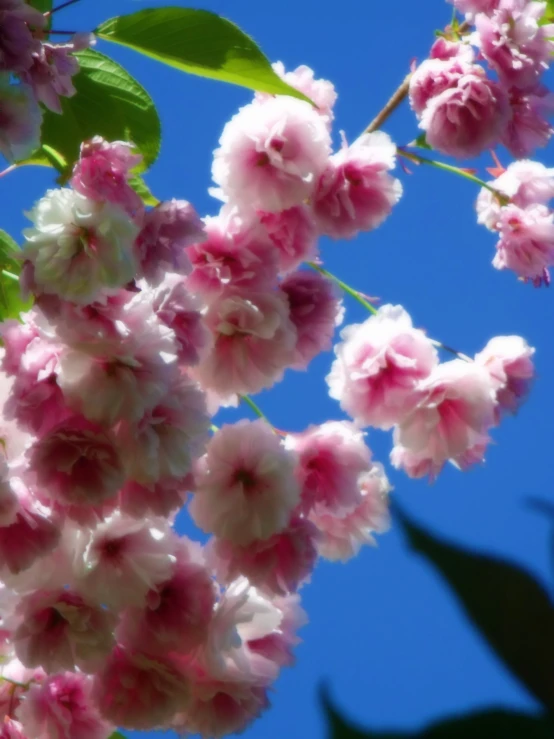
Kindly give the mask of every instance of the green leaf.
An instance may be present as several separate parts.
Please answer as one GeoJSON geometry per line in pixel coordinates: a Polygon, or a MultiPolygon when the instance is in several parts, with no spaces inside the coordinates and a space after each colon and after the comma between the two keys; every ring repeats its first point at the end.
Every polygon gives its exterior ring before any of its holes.
{"type": "Polygon", "coordinates": [[[111,739],[126,739],[123,734],[122,734],[119,732],[115,732],[108,738],[111,739]]]}
{"type": "Polygon", "coordinates": [[[32,301],[23,301],[21,297],[18,276],[21,269],[21,263],[18,258],[20,251],[19,246],[11,236],[4,231],[0,229],[0,322],[9,318],[17,318],[21,312],[28,310],[32,306],[32,301]]]}
{"type": "Polygon", "coordinates": [[[42,148],[21,164],[44,164],[55,167],[67,176],[78,156],[81,142],[99,134],[109,141],[122,140],[133,142],[144,159],[144,168],[149,167],[155,160],[159,152],[161,137],[161,126],[154,103],[146,91],[125,69],[108,57],[92,49],[76,53],[81,68],[74,81],[77,92],[72,98],[62,98],[63,112],[61,116],[49,111],[45,112],[42,130],[42,148]]]}
{"type": "Polygon", "coordinates": [[[52,0],[28,0],[29,4],[36,9],[43,13],[51,11],[53,3],[52,0]]]}
{"type": "Polygon", "coordinates": [[[554,610],[548,595],[540,584],[527,572],[518,565],[483,554],[477,554],[436,538],[418,526],[395,506],[412,548],[433,563],[456,593],[468,616],[511,671],[545,707],[554,713],[554,610]]]}
{"type": "Polygon", "coordinates": [[[182,71],[243,86],[248,88],[273,94],[284,94],[310,101],[307,97],[284,82],[273,70],[270,63],[255,42],[232,22],[210,11],[178,7],[147,9],[128,15],[112,18],[100,25],[94,32],[101,38],[128,47],[182,71]]]}
{"type": "Polygon", "coordinates": [[[554,22],[554,0],[546,0],[546,7],[545,12],[542,18],[539,23],[543,25],[554,22]]]}
{"type": "Polygon", "coordinates": [[[427,142],[425,133],[421,133],[410,145],[415,147],[428,150],[432,150],[432,148],[427,142]]]}
{"type": "Polygon", "coordinates": [[[434,723],[420,731],[410,732],[364,730],[353,725],[339,714],[326,697],[324,697],[324,705],[329,725],[328,739],[552,739],[554,726],[547,717],[524,714],[498,709],[492,709],[454,717],[434,723]]]}
{"type": "Polygon", "coordinates": [[[140,174],[136,173],[131,175],[129,182],[130,185],[141,198],[144,204],[148,206],[154,206],[158,205],[160,201],[153,195],[145,181],[140,174]]]}

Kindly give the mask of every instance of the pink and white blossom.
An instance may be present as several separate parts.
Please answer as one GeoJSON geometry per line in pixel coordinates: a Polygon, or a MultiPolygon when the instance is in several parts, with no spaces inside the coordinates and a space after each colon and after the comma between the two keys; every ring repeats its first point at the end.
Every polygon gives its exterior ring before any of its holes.
{"type": "Polygon", "coordinates": [[[396,147],[388,135],[382,132],[364,134],[348,147],[344,141],[342,148],[330,158],[325,170],[319,178],[313,199],[313,206],[316,223],[322,233],[336,239],[351,239],[361,231],[373,230],[385,220],[401,197],[402,187],[401,182],[388,173],[395,165],[396,147]]]}
{"type": "Polygon", "coordinates": [[[190,700],[190,680],[167,658],[152,658],[138,651],[129,650],[117,645],[102,669],[94,677],[92,693],[96,704],[105,718],[123,728],[140,731],[152,729],[168,724],[177,713],[187,710],[190,700]]]}
{"type": "Polygon", "coordinates": [[[279,96],[262,102],[257,101],[242,108],[226,125],[220,139],[220,148],[216,150],[212,170],[213,178],[227,200],[240,208],[275,212],[299,205],[311,196],[317,179],[325,167],[330,151],[330,138],[325,121],[309,103],[285,96],[279,96]]]}
{"type": "Polygon", "coordinates": [[[317,559],[317,528],[305,518],[293,517],[286,529],[265,540],[258,540],[244,546],[235,545],[227,540],[214,538],[209,544],[209,559],[216,572],[220,582],[229,583],[243,575],[256,587],[263,592],[280,595],[284,595],[295,592],[302,584],[309,580],[317,559]]]}
{"type": "Polygon", "coordinates": [[[40,492],[41,497],[64,506],[96,506],[114,497],[124,482],[124,468],[113,439],[106,431],[78,416],[74,416],[55,426],[32,446],[28,453],[29,472],[40,492]]]}
{"type": "Polygon", "coordinates": [[[140,266],[139,274],[152,282],[159,283],[167,271],[187,275],[191,270],[191,264],[185,250],[187,246],[200,241],[205,237],[203,224],[193,206],[188,201],[172,199],[159,204],[154,208],[146,212],[135,246],[140,266]]]}
{"type": "Polygon", "coordinates": [[[299,488],[294,476],[295,457],[293,452],[286,450],[269,425],[262,420],[252,421],[242,420],[235,424],[223,426],[208,443],[205,456],[199,462],[195,474],[196,489],[189,510],[194,520],[203,530],[238,545],[245,546],[257,540],[265,540],[286,528],[292,512],[299,502],[299,488]]]}
{"type": "Polygon", "coordinates": [[[476,363],[484,367],[490,375],[496,394],[496,399],[500,410],[514,414],[525,400],[530,390],[535,374],[534,364],[532,358],[535,351],[521,336],[498,336],[490,340],[482,351],[475,356],[476,363]]]}
{"type": "Polygon", "coordinates": [[[0,72],[19,73],[29,68],[33,60],[33,54],[40,46],[40,42],[33,35],[31,28],[42,29],[45,24],[44,16],[36,9],[28,5],[22,0],[4,0],[0,6],[0,72]]]}
{"type": "Polygon", "coordinates": [[[17,605],[15,617],[10,624],[13,630],[12,639],[16,655],[27,668],[42,667],[46,672],[51,673],[67,670],[74,671],[76,667],[85,672],[92,672],[99,668],[112,649],[114,643],[113,632],[115,617],[106,609],[88,604],[82,597],[68,590],[49,591],[45,590],[38,590],[33,593],[23,597],[17,605]]]}
{"type": "Polygon", "coordinates": [[[28,215],[34,226],[23,230],[26,241],[23,248],[23,257],[31,263],[33,268],[33,278],[39,292],[56,295],[66,300],[80,304],[90,303],[99,298],[104,290],[122,287],[133,279],[136,267],[133,246],[138,229],[123,209],[108,202],[98,202],[90,199],[73,190],[64,188],[56,190],[49,190],[28,215]]]}
{"type": "Polygon", "coordinates": [[[141,649],[149,654],[163,656],[171,652],[186,654],[198,646],[206,639],[216,599],[216,585],[205,563],[201,546],[181,537],[175,551],[176,560],[170,578],[159,583],[148,592],[144,606],[132,606],[123,611],[117,633],[118,642],[129,647],[141,649]]]}
{"type": "Polygon", "coordinates": [[[498,269],[511,269],[521,278],[532,281],[536,285],[549,281],[548,268],[554,264],[554,213],[545,206],[541,205],[530,206],[524,209],[514,205],[508,205],[501,209],[497,224],[500,238],[496,246],[496,253],[492,265],[498,269]]]}
{"type": "Polygon", "coordinates": [[[39,684],[32,685],[26,693],[23,701],[16,711],[16,715],[23,727],[25,733],[34,739],[87,739],[105,739],[115,727],[101,716],[91,694],[92,683],[90,678],[81,674],[67,672],[63,672],[46,678],[39,684]]]}
{"type": "Polygon", "coordinates": [[[529,156],[538,148],[546,146],[554,132],[554,128],[548,119],[554,114],[554,94],[541,85],[537,85],[534,89],[522,91],[515,88],[510,91],[510,104],[512,115],[500,140],[513,156],[519,158],[529,156]]]}
{"type": "Polygon", "coordinates": [[[296,271],[285,278],[280,284],[280,289],[286,296],[289,304],[290,318],[296,329],[297,336],[294,359],[290,366],[297,369],[305,369],[314,357],[321,352],[330,350],[336,327],[342,322],[343,312],[342,302],[332,282],[318,273],[305,271],[296,271]]]}
{"type": "Polygon", "coordinates": [[[75,586],[90,602],[118,609],[133,605],[142,606],[146,601],[147,592],[157,585],[169,579],[174,566],[173,545],[169,538],[166,526],[159,521],[135,520],[117,512],[89,533],[83,532],[76,548],[78,555],[75,566],[75,586]]]}
{"type": "Polygon", "coordinates": [[[259,211],[255,217],[264,233],[277,250],[280,273],[287,273],[297,268],[302,262],[314,259],[317,255],[317,243],[318,233],[312,211],[308,206],[301,205],[278,212],[267,212],[259,211]]]}
{"type": "Polygon", "coordinates": [[[437,353],[432,343],[421,330],[413,328],[411,317],[401,306],[386,305],[380,308],[377,314],[367,319],[364,323],[347,326],[341,333],[342,342],[335,347],[337,357],[327,378],[331,397],[339,400],[342,409],[361,425],[389,429],[408,415],[421,396],[420,382],[428,377],[438,362],[437,353]]]}
{"type": "Polygon", "coordinates": [[[128,214],[133,215],[142,213],[143,207],[141,199],[129,184],[130,171],[141,162],[142,157],[133,151],[132,145],[121,141],[109,142],[98,135],[81,145],[80,157],[75,165],[70,183],[74,189],[82,195],[94,201],[107,202],[121,206],[128,214]]]}
{"type": "MultiPolygon", "coordinates": [[[[304,94],[314,102],[317,107],[317,111],[326,121],[329,127],[334,119],[333,108],[338,96],[333,85],[330,81],[319,78],[315,78],[315,73],[311,68],[305,65],[301,65],[293,70],[286,72],[283,63],[279,61],[271,65],[276,73],[287,83],[304,94]]],[[[263,99],[259,92],[257,97],[263,99]]]]}
{"type": "Polygon", "coordinates": [[[296,329],[290,318],[290,310],[285,295],[276,293],[235,290],[227,290],[210,305],[204,317],[205,323],[212,333],[214,341],[212,349],[193,371],[194,376],[204,389],[213,391],[225,398],[235,394],[255,393],[269,387],[282,378],[285,369],[293,363],[297,336],[296,329]]]}
{"type": "Polygon", "coordinates": [[[358,554],[362,545],[375,545],[374,533],[382,533],[388,530],[390,523],[388,508],[388,497],[391,487],[381,464],[374,462],[368,472],[361,475],[358,480],[360,500],[352,509],[342,516],[330,512],[310,513],[310,521],[317,527],[318,533],[316,544],[318,553],[327,560],[345,562],[358,554]]]}
{"type": "Polygon", "coordinates": [[[364,440],[364,434],[352,423],[345,421],[330,421],[319,425],[309,427],[304,433],[287,435],[286,446],[297,454],[295,474],[301,489],[301,509],[304,513],[317,512],[330,512],[336,515],[343,515],[360,503],[359,476],[369,470],[371,465],[371,452],[364,440]]]}
{"type": "Polygon", "coordinates": [[[475,363],[456,359],[439,365],[421,385],[422,397],[415,407],[396,428],[394,434],[395,446],[391,454],[391,461],[395,467],[402,467],[412,478],[427,475],[434,479],[447,461],[451,461],[463,469],[482,459],[489,438],[488,431],[495,423],[496,402],[494,389],[488,371],[475,363]]]}

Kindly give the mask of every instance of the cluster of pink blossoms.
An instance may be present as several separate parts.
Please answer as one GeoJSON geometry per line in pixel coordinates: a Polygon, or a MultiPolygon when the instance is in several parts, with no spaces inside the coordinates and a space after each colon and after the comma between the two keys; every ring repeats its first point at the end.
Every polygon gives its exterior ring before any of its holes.
{"type": "Polygon", "coordinates": [[[57,44],[42,41],[47,24],[47,18],[23,0],[0,0],[0,153],[10,162],[24,159],[40,146],[40,136],[42,117],[40,103],[56,113],[62,113],[60,97],[69,97],[76,93],[71,79],[79,70],[77,59],[71,54],[90,45],[92,37],[87,34],[76,34],[69,43],[57,44]],[[19,81],[13,85],[14,76],[19,81]]]}
{"type": "Polygon", "coordinates": [[[554,47],[554,24],[540,24],[548,3],[532,0],[451,0],[457,9],[466,14],[467,24],[474,26],[474,31],[455,40],[439,38],[432,47],[430,57],[417,68],[410,80],[410,101],[430,146],[445,154],[461,158],[475,157],[487,149],[502,143],[516,158],[528,156],[538,147],[546,145],[554,130],[546,118],[554,112],[554,96],[544,85],[541,78],[548,66],[554,47]],[[479,61],[484,61],[495,77],[489,76],[479,61]]]}
{"type": "Polygon", "coordinates": [[[332,86],[302,67],[286,77],[316,101],[318,109],[300,100],[259,96],[227,125],[214,159],[214,178],[225,201],[219,216],[201,221],[190,203],[170,200],[146,211],[128,180],[138,161],[130,145],[96,138],[84,144],[68,187],[49,191],[28,214],[33,225],[24,231],[22,289],[34,297],[34,307],[18,320],[2,323],[1,390],[3,453],[0,472],[0,625],[2,657],[0,692],[5,718],[0,734],[11,739],[106,739],[116,726],[132,729],[173,728],[182,733],[217,737],[243,729],[268,706],[268,691],[283,666],[292,664],[298,629],[305,620],[297,591],[310,577],[318,556],[346,561],[388,526],[388,482],[382,466],[375,462],[359,428],[349,421],[328,422],[296,434],[279,434],[263,419],[212,428],[210,416],[221,406],[276,383],[287,368],[305,368],[316,354],[329,349],[343,310],[330,279],[299,266],[317,257],[317,234],[345,237],[378,226],[400,197],[400,184],[391,174],[395,147],[385,134],[367,135],[332,155],[329,131],[335,94],[332,86]],[[171,523],[190,495],[190,516],[211,537],[205,547],[175,534],[171,523]]]}
{"type": "Polygon", "coordinates": [[[385,430],[393,429],[394,447],[391,453],[392,465],[403,470],[411,477],[437,477],[447,460],[463,470],[483,460],[491,428],[497,425],[505,413],[515,413],[528,393],[534,374],[532,358],[534,350],[518,336],[494,337],[473,360],[462,355],[450,361],[439,363],[435,344],[421,330],[413,328],[410,316],[399,306],[385,305],[364,323],[346,327],[341,334],[343,341],[336,346],[336,359],[327,380],[331,394],[362,429],[369,426],[385,430]]]}

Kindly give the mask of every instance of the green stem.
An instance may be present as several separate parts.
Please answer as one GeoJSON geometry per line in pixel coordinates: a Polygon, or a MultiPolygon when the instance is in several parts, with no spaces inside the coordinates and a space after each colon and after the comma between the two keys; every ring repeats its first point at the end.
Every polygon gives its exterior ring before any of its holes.
{"type": "Polygon", "coordinates": [[[19,277],[16,275],[12,273],[7,270],[2,270],[1,272],[2,276],[4,276],[11,280],[18,282],[19,282],[19,277]]]}
{"type": "Polygon", "coordinates": [[[273,428],[274,428],[267,417],[259,407],[252,399],[249,395],[239,395],[240,399],[249,406],[258,417],[259,418],[265,421],[273,428]]]}
{"type": "Polygon", "coordinates": [[[504,205],[508,203],[509,199],[489,184],[472,174],[458,167],[424,157],[412,152],[407,152],[399,146],[396,151],[399,156],[419,164],[425,164],[460,176],[490,191],[496,196],[500,203],[504,205]]]}
{"type": "Polygon", "coordinates": [[[378,313],[377,309],[358,292],[345,283],[330,272],[314,262],[307,262],[307,265],[316,271],[335,282],[341,289],[356,300],[370,312],[375,315],[378,313]]]}

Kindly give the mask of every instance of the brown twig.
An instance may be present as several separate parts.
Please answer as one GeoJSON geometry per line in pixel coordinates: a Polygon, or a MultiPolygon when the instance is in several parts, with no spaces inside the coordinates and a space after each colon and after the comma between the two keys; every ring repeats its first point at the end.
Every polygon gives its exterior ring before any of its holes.
{"type": "Polygon", "coordinates": [[[78,2],[80,1],[78,0],[65,0],[67,1],[49,11],[43,14],[46,18],[57,12],[78,2]]]}

